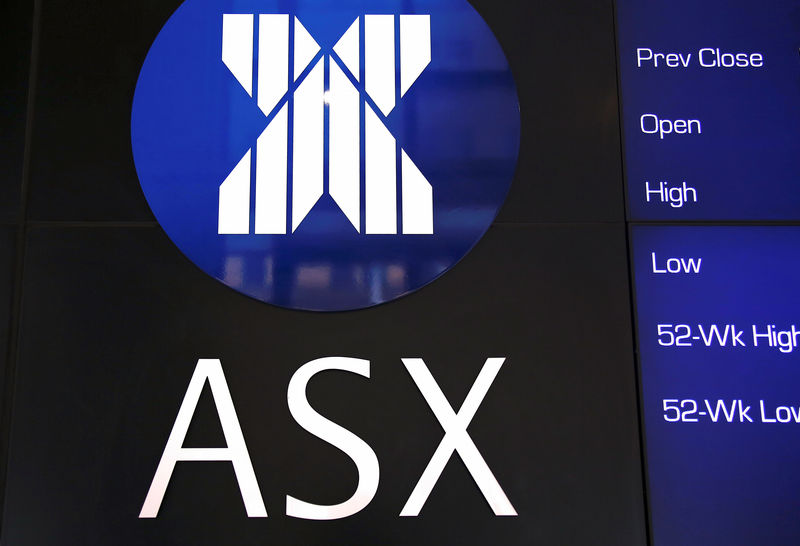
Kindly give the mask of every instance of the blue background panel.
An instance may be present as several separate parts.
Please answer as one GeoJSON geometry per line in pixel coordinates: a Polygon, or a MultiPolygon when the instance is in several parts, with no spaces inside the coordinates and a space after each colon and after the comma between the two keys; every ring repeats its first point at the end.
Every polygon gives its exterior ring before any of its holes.
{"type": "Polygon", "coordinates": [[[728,220],[800,219],[800,193],[796,190],[800,172],[800,58],[797,51],[800,32],[800,4],[791,0],[765,2],[714,0],[695,2],[690,0],[662,1],[619,0],[617,9],[625,156],[631,218],[635,220],[705,219],[728,220]],[[703,48],[720,48],[721,52],[758,52],[764,56],[763,68],[701,68],[697,60],[698,51],[703,48]],[[640,116],[650,113],[666,119],[699,119],[703,134],[675,135],[644,134],[640,127],[640,116]],[[698,202],[675,208],[666,203],[646,202],[645,181],[652,187],[663,181],[674,187],[686,183],[697,190],[698,202]],[[651,48],[654,52],[692,54],[688,68],[655,68],[649,63],[637,68],[637,48],[651,48]]]}
{"type": "MultiPolygon", "coordinates": [[[[759,403],[764,400],[767,417],[773,417],[776,406],[800,407],[800,348],[785,353],[761,340],[757,347],[753,345],[753,324],[762,332],[773,323],[781,331],[800,325],[800,293],[796,288],[800,278],[800,227],[718,227],[638,226],[632,231],[638,317],[638,331],[649,479],[649,495],[655,545],[797,545],[800,541],[800,473],[796,472],[800,453],[800,423],[769,423],[761,421],[759,403]],[[686,416],[698,422],[667,422],[663,406],[663,399],[696,400],[699,412],[686,416]],[[732,347],[730,335],[724,347],[715,342],[708,348],[702,338],[712,325],[735,325],[745,346],[732,347]],[[653,252],[660,271],[668,258],[702,259],[699,274],[653,273],[653,252]],[[705,406],[705,399],[716,409],[717,400],[724,400],[728,408],[739,399],[754,422],[740,418],[738,408],[730,424],[722,417],[713,423],[705,406]],[[681,341],[689,346],[661,346],[658,335],[658,324],[687,324],[692,334],[681,341]]],[[[669,344],[669,335],[659,338],[669,344]]]]}

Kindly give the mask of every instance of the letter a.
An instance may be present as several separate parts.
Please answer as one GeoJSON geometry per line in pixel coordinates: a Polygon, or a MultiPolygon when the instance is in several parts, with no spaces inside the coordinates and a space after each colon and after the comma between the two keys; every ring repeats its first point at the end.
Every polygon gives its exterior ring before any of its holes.
{"type": "Polygon", "coordinates": [[[199,359],[192,377],[139,516],[141,518],[156,518],[177,461],[230,461],[233,466],[248,517],[268,517],[232,400],[219,359],[199,359]],[[225,448],[186,448],[182,447],[206,379],[209,383],[227,445],[225,448]]]}

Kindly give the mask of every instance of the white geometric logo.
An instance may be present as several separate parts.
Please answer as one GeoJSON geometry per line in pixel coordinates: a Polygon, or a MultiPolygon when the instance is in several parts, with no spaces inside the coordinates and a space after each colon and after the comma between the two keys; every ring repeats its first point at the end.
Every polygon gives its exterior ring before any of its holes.
{"type": "Polygon", "coordinates": [[[254,234],[284,234],[294,232],[326,191],[359,233],[374,234],[433,234],[433,198],[431,185],[400,146],[385,125],[385,119],[431,61],[430,15],[366,15],[356,19],[327,55],[322,53],[318,44],[296,17],[284,14],[244,14],[223,14],[222,61],[270,121],[253,148],[247,151],[219,188],[218,234],[250,234],[251,184],[254,188],[254,234]],[[364,180],[361,184],[361,149],[364,153],[364,180]],[[363,187],[365,218],[360,216],[363,187]],[[395,78],[399,54],[399,83],[395,78]],[[398,198],[400,202],[400,231],[398,227],[398,198]],[[258,39],[254,47],[256,22],[258,39]]]}

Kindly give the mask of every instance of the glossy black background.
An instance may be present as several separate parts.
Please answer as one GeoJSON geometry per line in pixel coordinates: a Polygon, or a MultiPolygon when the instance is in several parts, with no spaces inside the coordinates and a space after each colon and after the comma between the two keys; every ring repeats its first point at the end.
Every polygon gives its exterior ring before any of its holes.
{"type": "MultiPolygon", "coordinates": [[[[451,272],[415,294],[373,309],[334,315],[287,311],[244,297],[212,280],[185,259],[154,222],[138,185],[130,152],[129,117],[135,81],[149,45],[178,3],[170,1],[113,2],[38,0],[27,170],[2,178],[3,192],[22,194],[7,224],[7,278],[0,276],[11,337],[5,417],[12,420],[5,495],[2,543],[17,546],[63,544],[644,544],[646,540],[621,171],[612,6],[610,1],[474,2],[503,45],[517,80],[523,124],[519,167],[508,201],[487,237],[451,272]],[[179,463],[157,520],[136,519],[197,358],[221,358],[270,517],[265,520],[247,520],[230,465],[223,463],[179,463]],[[520,515],[516,518],[495,518],[459,458],[453,457],[418,518],[397,516],[441,438],[441,429],[399,360],[411,356],[423,356],[453,406],[458,408],[487,356],[504,356],[508,359],[468,430],[520,515]],[[348,457],[296,426],[286,409],[286,386],[295,369],[311,359],[335,354],[370,359],[372,379],[332,372],[316,377],[309,389],[311,404],[373,445],[381,464],[381,484],[374,502],[356,516],[336,522],[309,522],[285,517],[285,494],[320,503],[336,503],[351,495],[356,472],[348,457]],[[24,244],[12,261],[14,236],[20,233],[24,244]]],[[[190,432],[189,445],[222,445],[212,401],[205,396],[190,432]]],[[[1,44],[30,40],[30,31],[2,35],[1,44]]]]}
{"type": "Polygon", "coordinates": [[[26,113],[32,34],[33,3],[29,0],[2,0],[2,15],[0,19],[0,72],[0,149],[0,221],[16,221],[19,210],[20,188],[22,176],[26,121],[26,113]]]}
{"type": "MultiPolygon", "coordinates": [[[[516,80],[521,103],[522,132],[520,160],[514,185],[499,220],[520,222],[541,221],[622,221],[623,207],[612,4],[608,1],[573,0],[540,2],[476,0],[471,3],[490,25],[505,51],[516,80]]],[[[140,189],[132,161],[129,136],[131,103],[138,73],[153,39],[180,2],[175,0],[143,0],[135,2],[112,2],[97,0],[42,0],[40,57],[34,119],[29,217],[35,220],[102,220],[125,221],[153,219],[140,189]]]]}

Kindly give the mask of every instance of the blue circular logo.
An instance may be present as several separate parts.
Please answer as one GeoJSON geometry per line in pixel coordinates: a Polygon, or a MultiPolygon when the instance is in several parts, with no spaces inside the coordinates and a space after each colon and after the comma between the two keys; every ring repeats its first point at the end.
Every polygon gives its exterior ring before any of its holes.
{"type": "Polygon", "coordinates": [[[497,215],[511,184],[519,150],[520,119],[516,88],[506,58],[488,26],[466,0],[383,1],[378,0],[187,0],[169,19],[151,47],[138,79],[133,104],[131,134],[135,165],[144,194],[159,223],[182,252],[202,270],[232,288],[262,301],[289,308],[328,311],[360,309],[389,301],[423,287],[451,268],[479,241],[497,215]]]}

